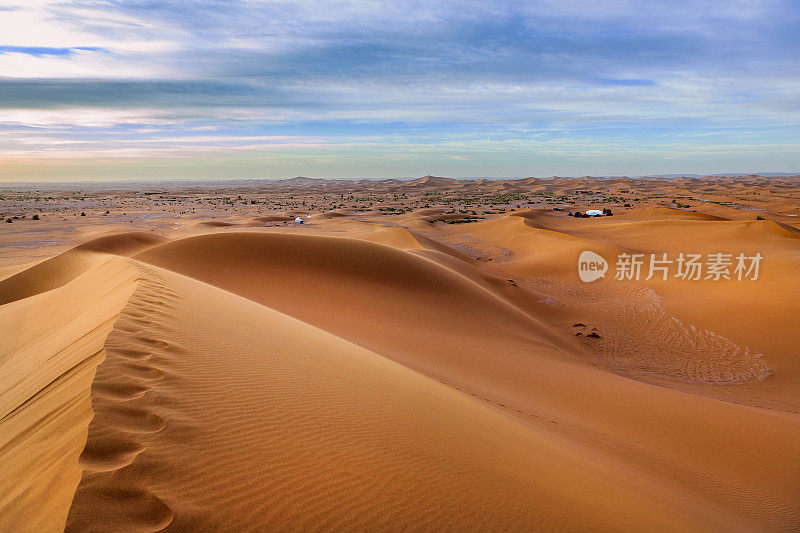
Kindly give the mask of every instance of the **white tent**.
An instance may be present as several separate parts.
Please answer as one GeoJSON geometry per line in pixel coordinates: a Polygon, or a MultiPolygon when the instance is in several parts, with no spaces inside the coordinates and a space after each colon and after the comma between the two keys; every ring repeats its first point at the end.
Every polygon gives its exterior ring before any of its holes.
{"type": "Polygon", "coordinates": [[[588,210],[584,213],[587,215],[590,216],[601,216],[603,215],[603,211],[594,209],[592,210],[588,210]]]}
{"type": "Polygon", "coordinates": [[[294,221],[297,224],[303,224],[303,219],[299,217],[296,217],[294,221]]]}

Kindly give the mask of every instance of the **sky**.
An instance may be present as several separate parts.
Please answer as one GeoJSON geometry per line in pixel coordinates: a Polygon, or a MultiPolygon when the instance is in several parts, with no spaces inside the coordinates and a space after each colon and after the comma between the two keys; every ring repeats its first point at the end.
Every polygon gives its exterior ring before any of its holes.
{"type": "Polygon", "coordinates": [[[458,177],[501,177],[800,171],[800,3],[796,0],[635,0],[430,1],[156,0],[0,0],[0,177],[1,181],[279,178],[299,175],[319,177],[413,177],[428,174],[458,177]]]}

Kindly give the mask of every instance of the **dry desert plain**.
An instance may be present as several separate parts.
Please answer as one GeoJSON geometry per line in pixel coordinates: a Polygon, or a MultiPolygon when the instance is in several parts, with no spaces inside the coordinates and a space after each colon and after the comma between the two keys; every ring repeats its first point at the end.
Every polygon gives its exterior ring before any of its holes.
{"type": "Polygon", "coordinates": [[[314,530],[469,530],[798,531],[800,518],[800,178],[751,176],[718,178],[565,178],[506,180],[455,180],[428,176],[415,180],[315,180],[7,185],[1,188],[0,275],[0,531],[314,530]],[[758,275],[685,279],[672,270],[646,278],[650,256],[673,260],[681,254],[761,256],[758,275]],[[578,257],[588,249],[610,261],[605,277],[588,283],[578,277],[578,257]],[[644,256],[642,278],[616,277],[619,256],[644,256]],[[568,212],[610,208],[614,216],[574,218],[568,212]]]}

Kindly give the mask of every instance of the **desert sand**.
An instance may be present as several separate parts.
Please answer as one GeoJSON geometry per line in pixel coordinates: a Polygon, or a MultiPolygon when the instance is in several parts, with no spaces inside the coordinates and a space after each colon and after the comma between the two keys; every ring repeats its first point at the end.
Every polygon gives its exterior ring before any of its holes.
{"type": "Polygon", "coordinates": [[[0,531],[318,530],[528,530],[797,531],[800,527],[800,184],[797,177],[585,178],[458,180],[429,176],[415,180],[313,180],[113,185],[8,185],[2,189],[0,251],[0,531]],[[587,249],[610,259],[621,254],[740,253],[764,256],[758,279],[614,279],[613,269],[596,282],[582,283],[577,274],[578,256],[587,249]],[[614,216],[574,218],[568,212],[610,208],[614,216]]]}

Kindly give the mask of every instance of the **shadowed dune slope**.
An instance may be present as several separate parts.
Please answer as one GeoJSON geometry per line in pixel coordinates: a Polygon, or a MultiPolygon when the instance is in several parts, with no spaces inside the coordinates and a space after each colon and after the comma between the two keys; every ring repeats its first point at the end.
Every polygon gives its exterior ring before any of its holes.
{"type": "Polygon", "coordinates": [[[382,244],[402,250],[418,250],[425,249],[444,253],[464,261],[471,261],[470,257],[447,245],[406,228],[394,226],[384,226],[379,224],[367,222],[345,220],[337,222],[338,227],[345,228],[347,237],[356,238],[382,244]]]}
{"type": "Polygon", "coordinates": [[[357,239],[269,233],[207,234],[171,242],[139,254],[136,259],[175,271],[239,294],[359,343],[370,349],[397,351],[397,346],[429,346],[432,358],[441,353],[462,354],[461,349],[482,340],[490,328],[495,334],[515,339],[531,348],[546,348],[552,352],[552,344],[569,348],[562,337],[541,321],[523,312],[493,291],[487,290],[476,272],[471,277],[416,254],[357,239]],[[389,322],[397,327],[386,328],[389,322]]]}

